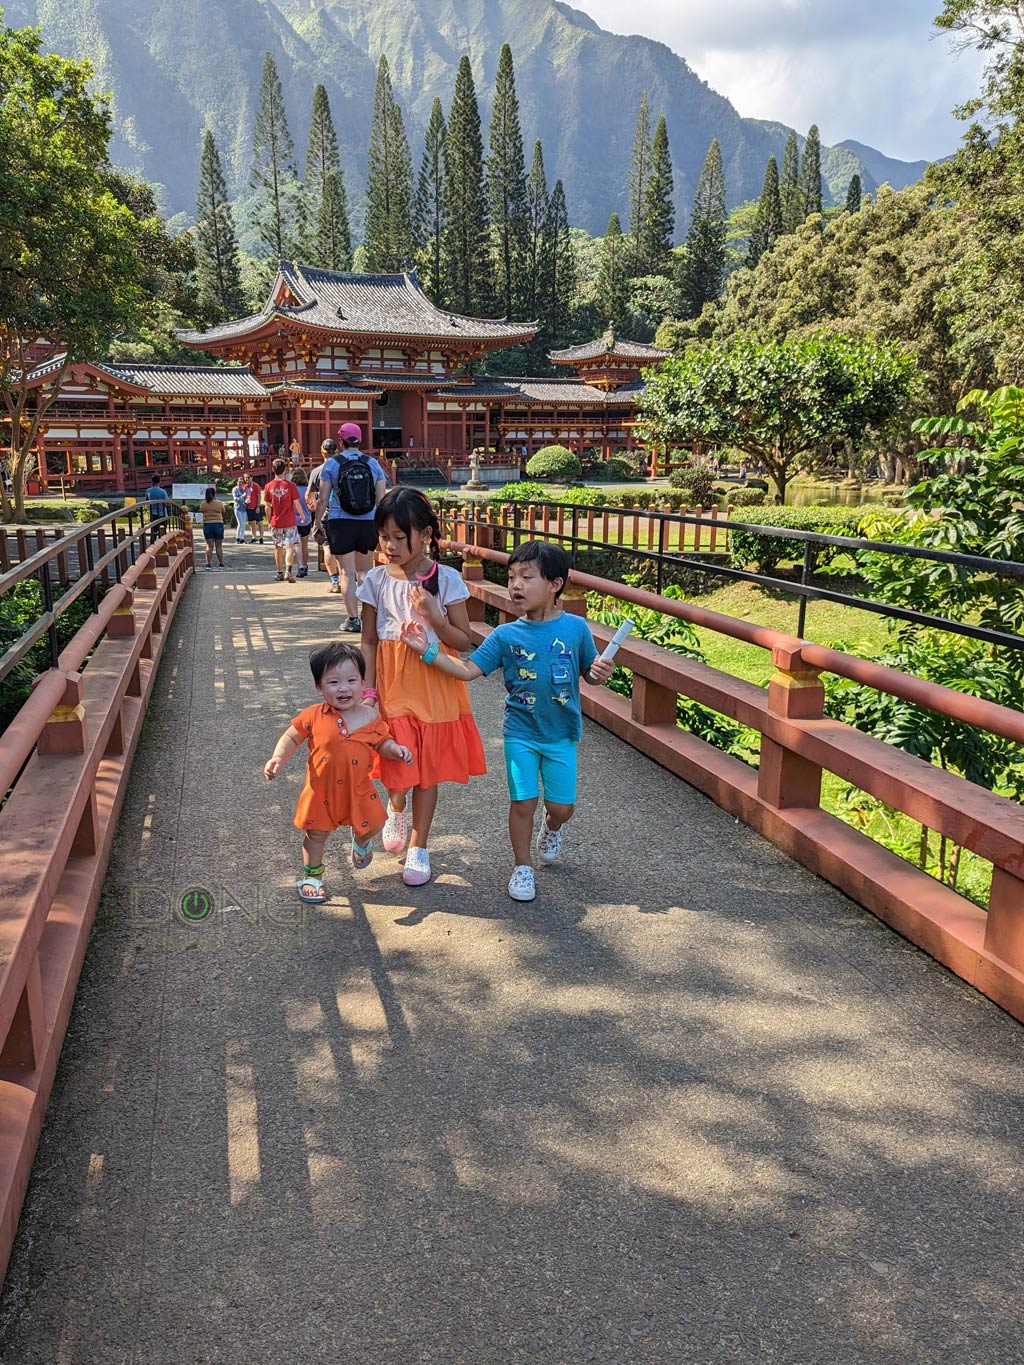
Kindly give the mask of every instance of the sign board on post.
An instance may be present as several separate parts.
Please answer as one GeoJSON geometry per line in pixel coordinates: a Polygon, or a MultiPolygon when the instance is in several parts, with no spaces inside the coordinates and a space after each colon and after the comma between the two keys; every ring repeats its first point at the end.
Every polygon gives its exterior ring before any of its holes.
{"type": "Polygon", "coordinates": [[[205,492],[205,485],[189,483],[172,483],[171,496],[172,500],[181,502],[186,501],[201,501],[205,492]]]}

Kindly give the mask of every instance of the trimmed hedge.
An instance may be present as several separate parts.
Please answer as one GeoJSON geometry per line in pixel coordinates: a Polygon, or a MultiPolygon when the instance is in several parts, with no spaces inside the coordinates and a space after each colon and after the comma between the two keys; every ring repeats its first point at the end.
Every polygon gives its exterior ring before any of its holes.
{"type": "MultiPolygon", "coordinates": [[[[825,534],[855,537],[858,533],[864,509],[858,507],[832,506],[782,507],[759,507],[750,520],[759,526],[776,527],[825,534]]],[[[755,566],[758,572],[770,574],[783,562],[803,562],[803,543],[750,531],[734,531],[730,535],[730,562],[733,567],[744,568],[755,566]]],[[[840,552],[836,547],[816,546],[812,548],[811,569],[822,569],[840,552]]]]}
{"type": "Polygon", "coordinates": [[[566,481],[581,476],[581,466],[577,457],[564,446],[552,445],[543,448],[536,452],[527,463],[526,472],[532,479],[549,479],[557,481],[566,481]]]}

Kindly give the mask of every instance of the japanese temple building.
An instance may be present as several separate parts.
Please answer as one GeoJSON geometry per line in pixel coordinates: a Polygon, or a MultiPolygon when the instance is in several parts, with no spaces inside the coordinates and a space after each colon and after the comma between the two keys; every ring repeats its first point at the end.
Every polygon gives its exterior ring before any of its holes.
{"type": "MultiPolygon", "coordinates": [[[[45,487],[60,480],[81,488],[137,490],[154,472],[224,474],[247,468],[264,475],[276,449],[297,444],[307,465],[316,462],[320,442],[344,421],[358,422],[368,436],[363,446],[388,460],[393,474],[404,465],[436,465],[448,480],[466,464],[473,448],[494,452],[484,463],[513,464],[553,440],[600,457],[633,445],[632,425],[643,388],[641,368],[659,363],[669,352],[615,338],[611,331],[594,343],[549,353],[552,364],[574,367],[578,374],[548,379],[472,376],[472,364],[483,356],[533,339],[537,325],[466,317],[436,308],[412,276],[335,273],[282,263],[267,303],[259,313],[202,332],[181,331],[179,340],[224,362],[211,365],[82,364],[74,366],[40,429],[39,483],[45,487]]],[[[41,384],[60,359],[34,372],[41,384]]]]}

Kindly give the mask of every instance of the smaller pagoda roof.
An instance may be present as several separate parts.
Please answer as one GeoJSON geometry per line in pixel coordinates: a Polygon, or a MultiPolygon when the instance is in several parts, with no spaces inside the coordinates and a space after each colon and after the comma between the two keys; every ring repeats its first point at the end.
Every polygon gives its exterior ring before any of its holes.
{"type": "Polygon", "coordinates": [[[255,398],[267,396],[267,390],[247,367],[183,366],[152,364],[131,364],[117,363],[104,366],[105,371],[114,377],[163,397],[255,398]]]}
{"type": "Polygon", "coordinates": [[[379,384],[359,384],[343,380],[307,380],[301,377],[291,378],[267,386],[265,391],[275,396],[283,394],[310,394],[320,396],[373,398],[382,396],[383,389],[379,384]]]}
{"type": "Polygon", "coordinates": [[[620,405],[631,406],[644,391],[645,386],[642,381],[625,384],[609,392],[589,384],[582,379],[566,378],[539,379],[523,377],[509,378],[481,379],[470,384],[458,383],[440,391],[438,397],[461,401],[496,401],[518,406],[599,408],[620,405]]]}
{"type": "Polygon", "coordinates": [[[672,353],[668,350],[616,337],[613,329],[609,328],[602,337],[574,347],[548,352],[548,358],[552,363],[574,365],[580,362],[595,361],[607,359],[619,360],[632,365],[666,359],[672,353]]]}
{"type": "Polygon", "coordinates": [[[376,340],[387,338],[490,345],[492,350],[533,339],[538,323],[515,323],[469,317],[435,307],[412,274],[360,274],[316,269],[282,261],[267,303],[259,313],[221,324],[205,332],[179,330],[176,334],[183,343],[199,347],[240,341],[264,330],[269,323],[288,323],[347,336],[367,336],[376,340]]]}

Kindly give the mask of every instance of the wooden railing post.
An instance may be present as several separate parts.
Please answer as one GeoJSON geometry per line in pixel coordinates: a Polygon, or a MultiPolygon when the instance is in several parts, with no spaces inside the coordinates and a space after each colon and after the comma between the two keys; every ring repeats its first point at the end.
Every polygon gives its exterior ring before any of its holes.
{"type": "Polygon", "coordinates": [[[81,701],[81,674],[75,673],[65,675],[65,691],[61,702],[54,710],[39,736],[36,747],[38,753],[45,756],[83,754],[87,748],[86,713],[81,701]]]}
{"type": "Polygon", "coordinates": [[[677,715],[678,692],[634,673],[631,698],[631,718],[639,724],[646,726],[665,724],[675,726],[677,715]]]}
{"type": "Polygon", "coordinates": [[[46,1035],[45,1007],[38,954],[34,954],[28,970],[26,981],[0,1054],[0,1067],[31,1071],[35,1070],[43,1053],[46,1035]]]}
{"type": "MultiPolygon", "coordinates": [[[[468,583],[484,581],[484,565],[480,559],[467,556],[463,559],[462,578],[468,583]]],[[[466,604],[468,616],[471,622],[483,622],[485,615],[485,603],[471,594],[466,604]]]]}
{"type": "MultiPolygon", "coordinates": [[[[758,796],[776,809],[816,807],[820,804],[822,768],[763,735],[761,743],[758,788],[758,796]]],[[[787,719],[821,719],[824,713],[824,690],[819,671],[803,663],[799,650],[777,645],[771,650],[775,670],[768,687],[768,708],[771,713],[787,719]]]]}
{"type": "Polygon", "coordinates": [[[984,946],[986,950],[1019,972],[1024,972],[1024,881],[1003,868],[994,865],[985,930],[984,946]]]}

